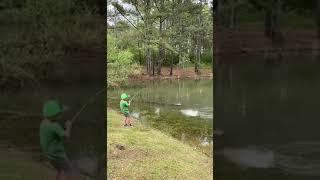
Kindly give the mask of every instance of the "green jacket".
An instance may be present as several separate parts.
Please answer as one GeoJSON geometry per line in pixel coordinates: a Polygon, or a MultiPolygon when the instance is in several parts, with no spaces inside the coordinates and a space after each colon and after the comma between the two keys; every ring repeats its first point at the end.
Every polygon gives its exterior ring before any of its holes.
{"type": "Polygon", "coordinates": [[[40,126],[40,144],[43,151],[50,160],[63,160],[67,158],[67,156],[63,142],[64,140],[65,132],[63,128],[56,122],[42,122],[40,126]]]}
{"type": "Polygon", "coordinates": [[[129,112],[129,103],[127,101],[121,100],[120,103],[120,111],[125,114],[128,114],[129,112]]]}

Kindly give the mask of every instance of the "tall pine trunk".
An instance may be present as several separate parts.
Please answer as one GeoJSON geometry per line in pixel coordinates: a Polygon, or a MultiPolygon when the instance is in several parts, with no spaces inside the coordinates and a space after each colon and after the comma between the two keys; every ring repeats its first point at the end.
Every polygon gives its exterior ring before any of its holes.
{"type": "MultiPolygon", "coordinates": [[[[195,70],[194,68],[195,72],[196,73],[198,74],[199,73],[198,62],[198,39],[196,41],[195,56],[195,70]]],[[[199,37],[195,37],[197,38],[199,37]]]]}
{"type": "Polygon", "coordinates": [[[317,1],[316,14],[315,12],[316,16],[315,18],[316,18],[317,31],[317,35],[320,40],[320,1],[318,0],[317,1]]]}
{"type": "Polygon", "coordinates": [[[174,75],[173,74],[173,61],[172,54],[170,54],[171,61],[170,70],[170,76],[174,75]]]}
{"type": "MultiPolygon", "coordinates": [[[[157,74],[160,75],[161,75],[162,63],[163,63],[164,55],[164,44],[163,46],[164,35],[163,31],[165,23],[164,20],[165,20],[163,16],[161,15],[159,19],[160,23],[159,29],[160,39],[159,48],[158,65],[157,74]]],[[[163,10],[164,8],[164,0],[160,0],[160,9],[163,10]]]]}
{"type": "Polygon", "coordinates": [[[272,19],[271,21],[272,17],[272,10],[268,8],[265,10],[265,36],[270,38],[272,33],[271,34],[272,19]]]}
{"type": "MultiPolygon", "coordinates": [[[[163,50],[164,50],[163,46],[163,42],[161,41],[160,40],[159,46],[159,50],[158,61],[157,74],[160,75],[161,75],[161,71],[163,58],[163,50]]],[[[163,38],[163,21],[161,17],[160,19],[160,24],[159,31],[161,38],[162,40],[163,38]]]]}
{"type": "Polygon", "coordinates": [[[265,35],[271,39],[277,42],[281,42],[283,39],[283,35],[281,30],[281,26],[282,8],[282,1],[280,0],[273,0],[269,3],[271,3],[267,8],[266,6],[265,15],[265,35]]]}
{"type": "MultiPolygon", "coordinates": [[[[196,34],[196,50],[195,55],[196,53],[195,68],[195,72],[196,74],[200,74],[199,66],[200,64],[201,49],[200,40],[201,32],[198,31],[196,34]]],[[[197,24],[200,26],[202,26],[201,21],[201,19],[199,15],[197,18],[197,24]]]]}
{"type": "Polygon", "coordinates": [[[154,63],[155,60],[154,55],[154,51],[152,51],[152,62],[151,60],[152,64],[152,76],[156,75],[155,74],[155,61],[154,63]]]}
{"type": "Polygon", "coordinates": [[[273,23],[274,21],[273,30],[273,34],[272,39],[277,42],[280,43],[283,41],[283,36],[281,27],[282,9],[282,1],[280,0],[276,0],[274,4],[274,7],[275,11],[273,17],[273,23]]]}
{"type": "Polygon", "coordinates": [[[230,29],[234,29],[235,25],[235,4],[234,0],[230,1],[230,14],[229,19],[230,17],[229,22],[229,27],[230,29]]]}
{"type": "Polygon", "coordinates": [[[212,70],[212,73],[214,73],[214,58],[213,49],[211,49],[211,53],[212,61],[212,68],[211,66],[212,70]]]}
{"type": "Polygon", "coordinates": [[[152,54],[150,47],[150,40],[149,35],[150,37],[149,23],[150,15],[149,17],[150,13],[150,0],[147,0],[146,3],[146,9],[145,22],[144,20],[145,24],[145,36],[147,44],[145,45],[147,46],[146,48],[147,54],[146,52],[147,67],[147,71],[150,77],[151,74],[152,76],[152,57],[150,56],[152,56],[151,52],[152,54]]]}

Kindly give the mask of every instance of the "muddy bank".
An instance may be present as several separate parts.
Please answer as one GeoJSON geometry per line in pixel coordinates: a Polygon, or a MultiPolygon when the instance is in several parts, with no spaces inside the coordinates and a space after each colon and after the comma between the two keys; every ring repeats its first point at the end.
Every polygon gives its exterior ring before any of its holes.
{"type": "Polygon", "coordinates": [[[200,69],[200,74],[196,74],[194,71],[194,67],[180,68],[176,68],[178,67],[173,68],[173,72],[171,76],[170,73],[170,68],[168,67],[163,67],[162,70],[161,75],[157,75],[151,76],[148,75],[145,69],[143,69],[141,73],[137,75],[129,77],[129,81],[132,82],[141,82],[153,80],[161,80],[180,79],[212,79],[213,77],[213,73],[211,68],[206,68],[200,69]]]}

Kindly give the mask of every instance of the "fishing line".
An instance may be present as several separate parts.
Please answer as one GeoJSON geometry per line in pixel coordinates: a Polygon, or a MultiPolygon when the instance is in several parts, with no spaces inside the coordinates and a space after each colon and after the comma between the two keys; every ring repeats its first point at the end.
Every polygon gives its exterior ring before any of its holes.
{"type": "Polygon", "coordinates": [[[134,97],[140,93],[143,89],[140,89],[139,91],[134,94],[135,95],[131,97],[130,102],[134,99],[134,97]]]}
{"type": "MultiPolygon", "coordinates": [[[[106,90],[106,88],[104,88],[102,89],[97,92],[90,98],[89,98],[88,102],[83,105],[78,112],[74,115],[70,121],[72,125],[75,121],[76,121],[79,116],[86,108],[90,104],[95,101],[95,100],[100,94],[106,90]]],[[[94,178],[94,175],[91,174],[80,169],[78,165],[74,164],[80,174],[87,176],[91,178],[94,178]]]]}
{"type": "Polygon", "coordinates": [[[75,122],[75,121],[79,116],[85,109],[88,105],[94,101],[96,97],[104,91],[107,89],[104,88],[100,90],[90,98],[88,102],[84,104],[78,112],[74,115],[70,121],[71,121],[71,123],[75,122]]]}

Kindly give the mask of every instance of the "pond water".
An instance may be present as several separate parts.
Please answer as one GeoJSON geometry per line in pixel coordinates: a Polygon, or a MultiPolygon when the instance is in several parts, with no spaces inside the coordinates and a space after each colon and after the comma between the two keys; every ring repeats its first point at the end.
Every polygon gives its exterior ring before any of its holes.
{"type": "MultiPolygon", "coordinates": [[[[0,145],[6,147],[11,146],[16,149],[24,151],[30,151],[34,156],[34,161],[41,161],[41,151],[39,143],[39,126],[42,119],[41,115],[43,103],[48,99],[55,98],[68,107],[68,111],[64,115],[62,125],[64,121],[71,118],[85,104],[95,93],[104,87],[96,86],[92,85],[87,87],[80,85],[76,85],[69,87],[51,87],[32,90],[26,90],[13,94],[1,94],[0,99],[1,110],[0,117],[0,125],[1,129],[0,136],[0,145]],[[4,113],[9,110],[24,113],[20,115],[13,113],[4,113]]],[[[103,93],[91,102],[87,107],[80,115],[73,125],[70,139],[66,141],[66,146],[67,152],[75,167],[82,173],[96,178],[93,179],[104,179],[105,165],[105,151],[106,145],[100,142],[105,142],[105,129],[103,129],[105,120],[104,114],[105,94],[103,93]]],[[[19,169],[15,170],[18,174],[19,169]]]]}
{"type": "Polygon", "coordinates": [[[215,177],[219,180],[235,179],[240,180],[272,179],[287,180],[311,180],[320,178],[320,135],[319,131],[320,123],[319,99],[320,85],[320,62],[310,55],[284,57],[283,61],[278,63],[271,63],[260,57],[250,57],[238,64],[225,64],[217,67],[216,89],[215,127],[224,133],[215,137],[215,177]]]}
{"type": "Polygon", "coordinates": [[[120,95],[124,92],[132,96],[132,100],[130,110],[132,116],[137,119],[146,126],[150,126],[159,130],[191,145],[199,148],[206,149],[212,145],[213,136],[212,132],[213,120],[213,80],[169,80],[167,81],[154,81],[138,86],[133,86],[124,89],[108,90],[108,107],[119,110],[120,95]]]}

